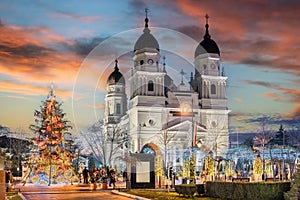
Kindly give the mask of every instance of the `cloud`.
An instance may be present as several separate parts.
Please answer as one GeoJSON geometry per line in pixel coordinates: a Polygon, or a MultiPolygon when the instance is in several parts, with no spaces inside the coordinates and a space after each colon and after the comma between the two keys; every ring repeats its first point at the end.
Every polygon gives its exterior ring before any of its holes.
{"type": "Polygon", "coordinates": [[[89,53],[98,45],[107,38],[98,37],[95,37],[91,38],[80,38],[75,40],[73,45],[69,46],[69,49],[76,53],[77,54],[82,56],[86,56],[89,53]]]}
{"type": "Polygon", "coordinates": [[[196,40],[196,41],[200,41],[202,37],[202,36],[203,35],[199,34],[200,28],[199,26],[191,25],[184,25],[186,26],[181,26],[176,29],[178,31],[183,33],[196,40]]]}
{"type": "Polygon", "coordinates": [[[137,16],[144,16],[145,14],[145,9],[149,7],[144,1],[136,0],[131,0],[129,3],[129,5],[131,9],[131,13],[132,13],[137,16]]]}
{"type": "Polygon", "coordinates": [[[234,98],[235,101],[241,103],[244,101],[242,98],[234,98]]]}
{"type": "MultiPolygon", "coordinates": [[[[284,2],[267,0],[259,1],[249,1],[237,2],[233,0],[226,1],[226,5],[221,1],[213,2],[186,0],[188,1],[177,1],[177,5],[186,16],[195,19],[203,25],[197,26],[204,29],[199,33],[204,34],[205,13],[208,13],[211,17],[209,21],[210,26],[209,30],[212,37],[218,44],[221,50],[223,60],[239,63],[248,64],[254,67],[262,67],[274,70],[280,70],[295,76],[300,76],[300,57],[297,52],[300,50],[300,39],[298,36],[300,33],[300,29],[296,28],[300,18],[300,14],[298,11],[300,6],[299,2],[293,1],[284,2]]],[[[184,25],[181,29],[192,37],[196,37],[190,33],[188,26],[193,27],[196,23],[192,21],[190,25],[184,25]]]]}
{"type": "Polygon", "coordinates": [[[278,85],[262,81],[256,81],[246,80],[245,82],[248,84],[257,85],[268,88],[276,90],[280,92],[280,94],[274,92],[270,92],[264,93],[264,97],[278,101],[287,102],[289,102],[295,104],[293,111],[289,114],[287,114],[288,117],[295,118],[299,118],[300,116],[300,90],[287,88],[282,87],[278,85]]]}
{"type": "Polygon", "coordinates": [[[258,113],[244,112],[240,112],[234,111],[230,113],[229,114],[229,119],[230,127],[229,125],[230,131],[231,133],[235,132],[246,133],[253,133],[260,129],[261,125],[262,121],[263,122],[268,126],[265,127],[269,130],[278,130],[279,125],[281,124],[285,127],[291,128],[298,129],[300,128],[299,123],[300,118],[289,118],[284,114],[277,113],[269,114],[258,113]]]}
{"type": "Polygon", "coordinates": [[[55,18],[60,18],[58,19],[64,18],[69,19],[73,19],[81,22],[88,23],[96,21],[99,21],[100,19],[100,17],[98,16],[83,16],[68,12],[61,11],[57,11],[57,13],[51,15],[55,18]]]}
{"type": "Polygon", "coordinates": [[[1,74],[7,77],[11,80],[14,80],[25,83],[34,83],[38,84],[44,82],[48,83],[55,82],[58,84],[69,85],[71,78],[75,77],[79,64],[80,57],[73,53],[62,48],[62,46],[71,45],[72,43],[48,30],[44,28],[32,27],[27,28],[7,25],[3,23],[0,27],[1,34],[0,41],[0,70],[1,74]]]}
{"type": "Polygon", "coordinates": [[[105,104],[103,103],[98,103],[100,104],[93,105],[89,105],[86,107],[99,109],[104,109],[105,108],[105,104]]]}
{"type": "MultiPolygon", "coordinates": [[[[19,83],[19,84],[13,82],[5,81],[0,81],[0,91],[3,92],[14,94],[18,94],[21,96],[25,96],[29,95],[30,96],[34,96],[47,95],[49,91],[49,86],[47,87],[38,86],[30,84],[19,83]]],[[[66,99],[71,97],[72,95],[72,90],[59,89],[55,89],[55,94],[56,92],[57,97],[63,100],[67,100],[66,99]]],[[[11,96],[13,95],[9,95],[7,96],[11,96]]]]}

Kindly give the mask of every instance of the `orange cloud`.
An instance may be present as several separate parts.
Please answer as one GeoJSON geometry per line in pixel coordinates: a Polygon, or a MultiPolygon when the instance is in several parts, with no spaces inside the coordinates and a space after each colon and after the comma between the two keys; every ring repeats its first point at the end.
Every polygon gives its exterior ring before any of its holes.
{"type": "MultiPolygon", "coordinates": [[[[0,84],[0,91],[9,93],[13,93],[26,96],[27,95],[34,96],[47,95],[49,91],[49,87],[42,87],[25,84],[18,84],[9,82],[1,81],[0,84]]],[[[56,96],[61,99],[64,100],[65,100],[68,98],[72,97],[72,92],[71,90],[55,89],[56,96]]]]}
{"type": "Polygon", "coordinates": [[[292,112],[288,114],[287,115],[287,116],[294,117],[299,117],[300,115],[300,90],[292,89],[288,88],[284,88],[277,85],[261,81],[245,81],[246,83],[256,85],[262,86],[268,88],[274,89],[279,91],[283,93],[280,95],[274,92],[268,92],[264,93],[264,96],[271,99],[278,101],[286,102],[290,102],[294,104],[296,104],[295,105],[292,112]]]}
{"type": "Polygon", "coordinates": [[[235,101],[241,103],[244,101],[242,98],[235,98],[235,101]]]}
{"type": "Polygon", "coordinates": [[[295,76],[300,76],[300,55],[298,54],[300,46],[300,37],[299,39],[300,29],[298,27],[300,15],[298,11],[298,4],[295,2],[286,3],[280,2],[273,2],[270,9],[270,1],[265,0],[261,1],[249,1],[237,2],[233,0],[229,0],[225,3],[221,1],[216,2],[210,1],[192,1],[194,0],[181,1],[177,0],[177,5],[184,14],[192,17],[197,18],[197,22],[202,22],[203,34],[205,21],[204,16],[207,12],[211,17],[209,22],[210,26],[210,33],[213,39],[218,43],[221,50],[221,55],[224,60],[236,63],[240,63],[283,71],[295,76]]]}
{"type": "Polygon", "coordinates": [[[98,103],[100,104],[93,105],[89,105],[87,106],[91,108],[104,109],[105,108],[105,104],[103,103],[98,103]]]}
{"type": "Polygon", "coordinates": [[[79,62],[81,58],[74,53],[67,51],[59,51],[54,48],[54,44],[64,43],[66,45],[72,45],[73,43],[60,36],[54,34],[51,30],[37,27],[33,28],[26,28],[14,26],[2,25],[0,28],[1,33],[0,42],[0,70],[2,74],[20,82],[32,83],[53,82],[60,84],[69,86],[76,74],[79,66],[79,62]]]}

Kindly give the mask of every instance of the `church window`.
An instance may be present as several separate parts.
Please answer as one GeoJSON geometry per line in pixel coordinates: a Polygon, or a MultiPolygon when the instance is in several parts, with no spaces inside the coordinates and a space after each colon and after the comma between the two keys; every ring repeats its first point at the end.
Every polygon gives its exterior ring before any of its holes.
{"type": "Polygon", "coordinates": [[[148,83],[148,91],[154,91],[154,86],[153,81],[150,80],[148,83]]]}
{"type": "Polygon", "coordinates": [[[121,107],[120,103],[117,103],[116,106],[116,114],[121,114],[121,107]]]}
{"type": "Polygon", "coordinates": [[[154,120],[150,119],[149,121],[149,125],[152,126],[154,125],[154,120]]]}
{"type": "Polygon", "coordinates": [[[213,83],[211,86],[211,94],[216,94],[216,87],[213,83]]]}
{"type": "Polygon", "coordinates": [[[140,65],[143,65],[144,63],[144,61],[142,60],[140,60],[140,65]]]}

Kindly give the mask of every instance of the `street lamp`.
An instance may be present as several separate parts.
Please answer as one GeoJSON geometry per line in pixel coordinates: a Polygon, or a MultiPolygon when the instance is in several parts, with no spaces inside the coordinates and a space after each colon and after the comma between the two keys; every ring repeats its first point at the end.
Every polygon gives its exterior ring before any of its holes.
{"type": "Polygon", "coordinates": [[[195,144],[194,143],[194,138],[196,138],[196,133],[194,129],[195,129],[194,121],[193,114],[194,116],[193,107],[193,94],[192,96],[191,103],[192,103],[190,107],[189,104],[186,103],[182,104],[181,109],[182,111],[182,115],[188,115],[189,117],[190,110],[191,108],[191,114],[192,128],[191,137],[192,135],[191,142],[191,153],[189,166],[190,168],[190,183],[194,183],[196,182],[195,177],[195,162],[194,151],[193,149],[195,144]]]}

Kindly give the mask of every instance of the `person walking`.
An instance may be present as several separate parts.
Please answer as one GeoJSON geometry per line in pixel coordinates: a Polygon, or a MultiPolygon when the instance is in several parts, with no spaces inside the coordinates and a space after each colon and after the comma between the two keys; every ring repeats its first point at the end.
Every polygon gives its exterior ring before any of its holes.
{"type": "Polygon", "coordinates": [[[89,171],[86,166],[82,172],[84,180],[84,184],[88,184],[88,179],[89,171]]]}
{"type": "Polygon", "coordinates": [[[113,189],[115,189],[116,178],[116,174],[114,169],[112,167],[109,171],[110,183],[109,182],[110,187],[112,183],[113,186],[113,189]]]}

